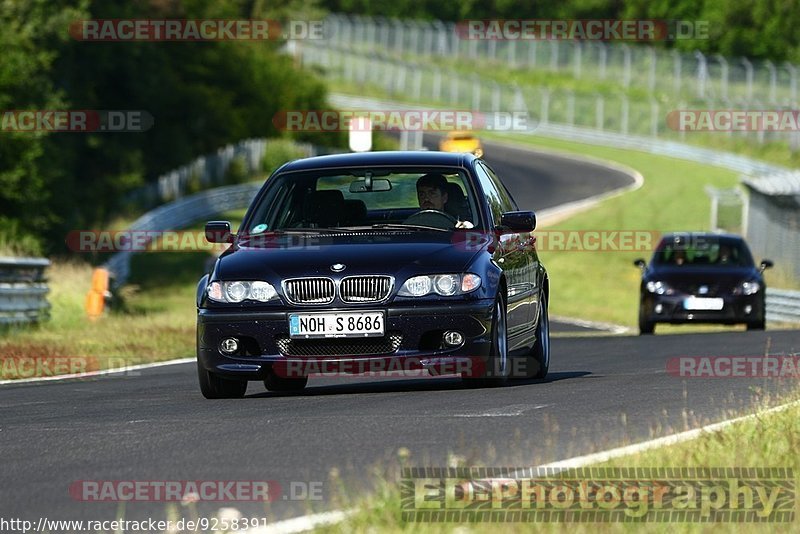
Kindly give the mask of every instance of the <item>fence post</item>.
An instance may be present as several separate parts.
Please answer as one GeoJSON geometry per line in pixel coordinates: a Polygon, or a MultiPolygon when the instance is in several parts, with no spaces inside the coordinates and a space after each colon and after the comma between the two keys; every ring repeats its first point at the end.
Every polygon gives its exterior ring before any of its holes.
{"type": "Polygon", "coordinates": [[[769,60],[765,60],[764,63],[766,67],[769,71],[770,77],[769,102],[772,104],[775,104],[777,99],[776,95],[777,73],[776,69],[773,63],[769,60]]]}
{"type": "Polygon", "coordinates": [[[654,98],[650,98],[651,112],[651,120],[650,131],[651,137],[658,137],[659,110],[658,101],[654,98]]]}
{"type": "Polygon", "coordinates": [[[748,59],[743,57],[740,62],[744,65],[746,72],[746,99],[748,100],[752,99],[753,85],[753,72],[752,63],[748,59]]]}
{"type": "Polygon", "coordinates": [[[547,125],[549,121],[549,111],[550,97],[550,93],[549,89],[544,89],[542,98],[541,109],[541,124],[547,125]]]}
{"type": "Polygon", "coordinates": [[[574,126],[575,122],[575,96],[574,91],[569,91],[567,99],[567,122],[570,126],[574,126]]]}
{"type": "Polygon", "coordinates": [[[722,99],[728,99],[729,72],[728,63],[722,55],[716,53],[713,57],[716,59],[719,64],[721,69],[720,84],[720,91],[722,99]]]}
{"type": "Polygon", "coordinates": [[[550,59],[550,70],[558,71],[559,67],[558,65],[559,53],[559,40],[549,40],[551,54],[550,59]]]}
{"type": "Polygon", "coordinates": [[[790,102],[797,102],[797,69],[794,65],[787,61],[782,64],[784,65],[790,76],[790,102]]]}
{"type": "Polygon", "coordinates": [[[649,45],[648,49],[648,53],[650,61],[648,81],[648,89],[650,94],[654,93],[656,84],[657,60],[657,56],[653,47],[649,45]]]}
{"type": "Polygon", "coordinates": [[[414,78],[413,83],[412,96],[415,101],[419,101],[421,95],[422,75],[422,66],[420,65],[414,69],[414,78]]]}
{"type": "Polygon", "coordinates": [[[602,80],[606,78],[607,68],[607,45],[602,42],[598,42],[600,54],[599,55],[599,76],[602,80]]]}
{"type": "Polygon", "coordinates": [[[624,136],[628,134],[629,120],[629,102],[627,96],[623,95],[621,105],[621,130],[624,136]]]}
{"type": "Polygon", "coordinates": [[[500,87],[498,83],[492,80],[492,93],[491,112],[500,112],[500,87]]]}
{"type": "Polygon", "coordinates": [[[576,79],[580,79],[582,74],[582,42],[574,42],[573,45],[573,73],[576,79]]]}
{"type": "Polygon", "coordinates": [[[436,69],[433,73],[433,82],[432,89],[433,99],[437,102],[441,100],[441,85],[442,79],[440,70],[436,69]]]}
{"type": "Polygon", "coordinates": [[[480,111],[480,105],[481,93],[480,80],[478,75],[473,75],[471,79],[472,83],[472,107],[473,111],[480,111]]]}
{"type": "Polygon", "coordinates": [[[604,100],[602,95],[598,95],[596,99],[596,108],[595,113],[596,125],[596,129],[602,131],[604,128],[604,100]]]}
{"type": "Polygon", "coordinates": [[[623,85],[626,89],[629,88],[631,79],[631,54],[630,47],[626,44],[622,44],[621,47],[623,51],[624,61],[623,81],[623,85]]]}
{"type": "Polygon", "coordinates": [[[678,50],[673,50],[671,54],[673,58],[673,89],[675,97],[680,97],[681,88],[682,84],[682,58],[678,50]]]}
{"type": "Polygon", "coordinates": [[[694,56],[698,60],[697,75],[697,98],[705,99],[707,77],[708,75],[707,64],[705,56],[699,51],[695,49],[694,56]]]}

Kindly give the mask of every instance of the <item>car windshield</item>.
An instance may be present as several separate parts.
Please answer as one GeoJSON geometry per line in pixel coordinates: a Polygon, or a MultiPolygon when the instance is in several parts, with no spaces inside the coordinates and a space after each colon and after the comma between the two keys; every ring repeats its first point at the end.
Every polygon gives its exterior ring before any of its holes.
{"type": "Polygon", "coordinates": [[[415,226],[447,229],[478,226],[475,199],[464,170],[445,168],[366,168],[340,169],[296,172],[288,172],[271,177],[269,186],[243,227],[244,234],[254,235],[265,232],[310,229],[338,229],[406,224],[415,226]],[[433,210],[440,213],[419,213],[423,210],[433,210]]]}
{"type": "Polygon", "coordinates": [[[660,265],[685,266],[745,267],[753,265],[753,260],[747,248],[742,241],[731,239],[722,239],[714,237],[701,236],[685,240],[679,239],[664,242],[656,251],[654,257],[654,263],[660,265]]]}

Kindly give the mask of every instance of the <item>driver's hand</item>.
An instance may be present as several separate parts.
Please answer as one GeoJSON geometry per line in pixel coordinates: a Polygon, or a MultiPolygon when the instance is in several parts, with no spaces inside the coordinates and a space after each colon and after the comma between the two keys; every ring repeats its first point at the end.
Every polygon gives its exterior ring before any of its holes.
{"type": "Polygon", "coordinates": [[[458,221],[455,226],[455,228],[462,228],[469,229],[474,228],[474,225],[469,221],[458,221]]]}

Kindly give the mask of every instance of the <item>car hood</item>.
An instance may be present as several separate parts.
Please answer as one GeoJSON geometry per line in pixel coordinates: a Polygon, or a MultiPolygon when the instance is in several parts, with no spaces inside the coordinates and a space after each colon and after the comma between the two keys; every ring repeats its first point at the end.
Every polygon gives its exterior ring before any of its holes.
{"type": "Polygon", "coordinates": [[[479,242],[460,239],[457,232],[413,232],[366,232],[330,235],[322,234],[275,234],[241,241],[220,256],[214,278],[225,280],[255,280],[260,279],[276,282],[283,279],[306,276],[330,276],[334,274],[333,264],[344,264],[341,276],[360,274],[386,274],[403,278],[424,272],[463,272],[469,265],[473,257],[488,246],[488,239],[479,242]]]}

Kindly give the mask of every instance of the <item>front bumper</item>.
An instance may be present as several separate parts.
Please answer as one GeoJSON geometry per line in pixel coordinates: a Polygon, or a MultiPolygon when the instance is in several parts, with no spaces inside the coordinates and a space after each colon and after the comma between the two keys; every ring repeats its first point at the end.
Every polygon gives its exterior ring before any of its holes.
{"type": "MultiPolygon", "coordinates": [[[[758,322],[764,318],[764,303],[763,294],[760,292],[753,295],[724,295],[714,297],[723,299],[723,306],[721,310],[687,310],[684,306],[684,300],[692,296],[687,294],[675,295],[667,295],[647,294],[642,299],[642,312],[646,321],[661,323],[707,323],[732,324],[758,322]]],[[[699,295],[696,297],[709,297],[706,295],[699,295]]]]}
{"type": "Polygon", "coordinates": [[[296,377],[311,374],[343,373],[354,374],[381,372],[427,370],[434,374],[480,372],[475,363],[487,361],[491,345],[491,325],[494,303],[491,298],[464,303],[413,304],[365,307],[363,311],[382,310],[385,314],[385,336],[381,338],[331,340],[320,340],[294,345],[289,340],[289,314],[299,312],[356,311],[352,308],[283,308],[278,311],[247,311],[200,308],[197,319],[197,355],[200,365],[208,371],[227,377],[248,380],[262,380],[272,372],[282,376],[296,377]],[[456,348],[442,349],[440,344],[442,332],[455,329],[464,335],[464,343],[456,348]],[[225,356],[219,349],[219,342],[226,337],[235,337],[240,340],[240,353],[225,356]]]}

